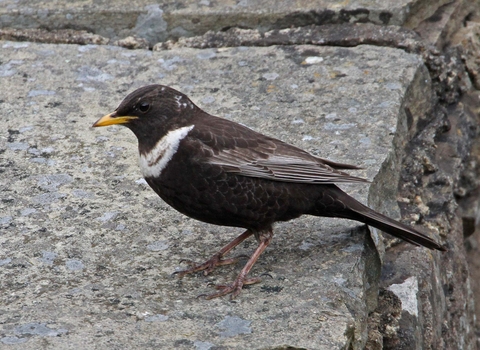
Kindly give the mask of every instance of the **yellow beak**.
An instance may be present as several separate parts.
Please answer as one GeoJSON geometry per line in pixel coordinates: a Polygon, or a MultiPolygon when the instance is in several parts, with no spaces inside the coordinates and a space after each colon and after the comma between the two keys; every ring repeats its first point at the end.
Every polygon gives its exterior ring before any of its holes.
{"type": "Polygon", "coordinates": [[[117,116],[115,111],[102,117],[93,124],[92,127],[99,127],[112,125],[117,124],[124,124],[129,123],[131,120],[139,118],[135,116],[117,116]]]}

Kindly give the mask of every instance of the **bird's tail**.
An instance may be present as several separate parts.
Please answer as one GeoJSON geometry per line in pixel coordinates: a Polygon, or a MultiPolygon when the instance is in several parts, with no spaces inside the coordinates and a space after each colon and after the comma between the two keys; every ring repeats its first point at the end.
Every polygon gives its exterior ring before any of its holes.
{"type": "Polygon", "coordinates": [[[342,209],[335,212],[333,216],[356,220],[364,223],[408,242],[412,244],[442,251],[447,250],[429,237],[415,229],[414,228],[397,221],[377,212],[367,207],[345,193],[336,186],[329,188],[335,192],[334,198],[339,202],[333,206],[339,208],[338,203],[341,203],[342,209]]]}
{"type": "Polygon", "coordinates": [[[365,208],[369,210],[363,210],[357,213],[364,218],[363,222],[378,229],[415,245],[418,245],[426,247],[430,249],[434,249],[442,251],[447,250],[429,237],[410,226],[409,226],[376,212],[366,206],[365,208]]]}

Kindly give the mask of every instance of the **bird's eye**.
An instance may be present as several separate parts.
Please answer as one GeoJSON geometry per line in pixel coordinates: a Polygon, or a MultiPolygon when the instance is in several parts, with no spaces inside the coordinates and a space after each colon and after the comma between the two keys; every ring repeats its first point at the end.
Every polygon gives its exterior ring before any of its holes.
{"type": "Polygon", "coordinates": [[[146,113],[150,108],[150,104],[148,102],[142,101],[144,102],[140,102],[137,107],[142,113],[146,113]]]}

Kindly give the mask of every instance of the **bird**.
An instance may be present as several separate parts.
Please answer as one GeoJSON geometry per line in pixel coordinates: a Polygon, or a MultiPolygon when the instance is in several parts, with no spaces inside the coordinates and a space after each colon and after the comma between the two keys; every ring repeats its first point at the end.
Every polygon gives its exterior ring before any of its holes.
{"type": "Polygon", "coordinates": [[[139,88],[127,95],[115,111],[100,118],[92,126],[99,127],[119,124],[130,129],[138,139],[139,163],[143,177],[148,184],[167,204],[188,217],[211,224],[246,229],[243,233],[222,248],[204,263],[196,264],[190,260],[191,267],[177,272],[180,277],[202,271],[207,276],[218,266],[236,263],[239,257],[225,258],[230,251],[250,236],[254,236],[259,244],[233,282],[215,286],[215,292],[203,296],[208,299],[229,295],[233,299],[239,295],[243,286],[260,282],[260,277],[250,277],[249,272],[273,239],[273,223],[289,221],[304,215],[350,219],[369,225],[412,244],[434,250],[445,251],[444,247],[431,238],[412,227],[390,218],[369,208],[340,189],[336,184],[349,183],[366,183],[365,179],[347,174],[345,170],[361,169],[357,166],[335,162],[315,156],[299,148],[272,137],[267,136],[236,122],[211,115],[197,106],[184,94],[168,86],[154,84],[139,88]]]}

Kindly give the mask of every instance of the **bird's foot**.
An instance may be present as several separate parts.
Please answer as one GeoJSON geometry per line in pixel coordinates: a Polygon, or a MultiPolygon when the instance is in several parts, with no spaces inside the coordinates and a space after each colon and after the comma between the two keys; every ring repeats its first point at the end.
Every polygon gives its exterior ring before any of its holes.
{"type": "Polygon", "coordinates": [[[203,297],[208,300],[230,294],[230,299],[232,300],[239,295],[244,285],[248,285],[257,283],[261,282],[261,278],[256,277],[252,278],[246,278],[240,274],[235,280],[235,281],[230,284],[224,285],[214,285],[218,292],[210,294],[202,294],[197,297],[203,297]]]}
{"type": "Polygon", "coordinates": [[[185,275],[197,272],[203,271],[204,275],[208,275],[210,273],[218,266],[222,266],[236,263],[240,258],[249,257],[244,255],[240,255],[236,257],[227,259],[222,259],[222,254],[218,253],[202,264],[197,264],[190,260],[185,259],[181,261],[190,264],[191,268],[175,272],[173,274],[178,274],[180,278],[184,277],[185,275]]]}
{"type": "Polygon", "coordinates": [[[217,285],[215,288],[219,291],[215,293],[198,296],[207,299],[211,299],[230,294],[232,299],[239,295],[244,285],[252,284],[260,282],[261,278],[247,278],[248,274],[259,257],[268,246],[273,236],[272,227],[267,227],[266,229],[259,231],[255,231],[248,230],[221,249],[218,253],[201,265],[194,265],[189,269],[176,272],[181,277],[187,274],[200,271],[204,271],[205,276],[209,273],[217,266],[231,264],[237,262],[240,256],[235,258],[227,259],[222,259],[223,256],[229,252],[233,248],[250,236],[255,233],[255,235],[259,241],[259,244],[254,253],[249,258],[246,264],[231,285],[217,285]]]}

